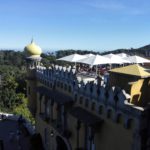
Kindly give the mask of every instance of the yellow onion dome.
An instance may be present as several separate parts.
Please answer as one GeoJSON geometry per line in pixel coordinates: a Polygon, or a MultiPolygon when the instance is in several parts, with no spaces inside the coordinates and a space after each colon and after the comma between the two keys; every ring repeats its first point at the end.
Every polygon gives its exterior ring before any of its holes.
{"type": "Polygon", "coordinates": [[[25,47],[24,49],[27,54],[31,56],[40,56],[42,52],[41,48],[33,42],[33,39],[30,44],[25,47]]]}

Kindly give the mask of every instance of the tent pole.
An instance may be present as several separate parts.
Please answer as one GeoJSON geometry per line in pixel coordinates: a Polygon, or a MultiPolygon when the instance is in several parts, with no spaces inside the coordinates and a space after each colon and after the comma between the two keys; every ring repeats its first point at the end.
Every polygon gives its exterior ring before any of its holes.
{"type": "Polygon", "coordinates": [[[76,69],[76,61],[75,63],[75,71],[76,69]]]}
{"type": "Polygon", "coordinates": [[[97,75],[97,64],[96,66],[96,77],[97,75]]]}

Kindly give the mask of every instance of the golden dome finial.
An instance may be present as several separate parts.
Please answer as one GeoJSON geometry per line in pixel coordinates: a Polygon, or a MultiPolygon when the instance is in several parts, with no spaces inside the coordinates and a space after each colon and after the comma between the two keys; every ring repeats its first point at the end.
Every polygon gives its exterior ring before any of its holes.
{"type": "Polygon", "coordinates": [[[33,38],[32,37],[31,43],[24,48],[24,49],[27,53],[28,55],[33,56],[40,56],[42,52],[41,48],[33,42],[33,38]]]}

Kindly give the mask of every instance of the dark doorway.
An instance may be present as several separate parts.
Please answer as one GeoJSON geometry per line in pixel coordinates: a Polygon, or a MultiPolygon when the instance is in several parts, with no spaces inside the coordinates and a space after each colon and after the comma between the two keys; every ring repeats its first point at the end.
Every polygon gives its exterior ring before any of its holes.
{"type": "Polygon", "coordinates": [[[57,149],[55,150],[68,150],[67,146],[63,139],[61,137],[57,136],[56,139],[57,145],[57,149]]]}

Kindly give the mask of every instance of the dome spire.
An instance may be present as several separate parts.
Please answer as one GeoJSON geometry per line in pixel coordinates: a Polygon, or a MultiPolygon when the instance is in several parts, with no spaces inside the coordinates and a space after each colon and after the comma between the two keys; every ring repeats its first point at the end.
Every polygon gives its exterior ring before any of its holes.
{"type": "Polygon", "coordinates": [[[32,44],[34,40],[32,36],[31,41],[32,44]]]}

